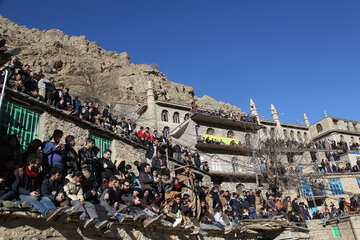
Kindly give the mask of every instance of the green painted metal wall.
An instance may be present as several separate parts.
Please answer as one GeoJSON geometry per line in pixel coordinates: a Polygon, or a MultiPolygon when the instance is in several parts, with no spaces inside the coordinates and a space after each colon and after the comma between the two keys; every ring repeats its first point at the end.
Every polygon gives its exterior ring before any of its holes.
{"type": "Polygon", "coordinates": [[[95,140],[95,146],[97,146],[100,150],[100,151],[97,156],[98,158],[102,158],[102,155],[105,150],[108,149],[112,150],[112,140],[107,138],[101,137],[97,135],[91,133],[89,137],[95,140]]]}
{"type": "Polygon", "coordinates": [[[3,105],[1,109],[0,120],[0,125],[6,127],[8,134],[17,134],[18,138],[23,149],[26,149],[28,143],[35,139],[39,137],[39,125],[41,113],[33,110],[19,103],[13,101],[9,101],[4,99],[3,105]]]}

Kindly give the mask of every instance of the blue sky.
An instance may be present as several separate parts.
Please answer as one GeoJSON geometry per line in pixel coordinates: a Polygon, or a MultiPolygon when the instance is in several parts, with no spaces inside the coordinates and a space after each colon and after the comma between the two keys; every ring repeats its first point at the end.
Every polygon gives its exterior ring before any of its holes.
{"type": "Polygon", "coordinates": [[[86,35],[89,40],[98,42],[99,46],[108,50],[128,52],[133,63],[157,63],[164,74],[172,81],[193,86],[197,96],[207,95],[238,106],[249,113],[249,99],[253,98],[260,114],[270,120],[270,103],[274,104],[278,111],[281,121],[290,123],[303,122],[303,112],[306,112],[311,123],[315,122],[324,117],[324,109],[330,115],[360,121],[358,106],[360,67],[360,1],[306,0],[238,0],[216,1],[212,0],[154,1],[143,0],[127,1],[91,1],[76,0],[50,1],[0,0],[0,14],[19,24],[42,29],[58,28],[70,35],[86,35]]]}

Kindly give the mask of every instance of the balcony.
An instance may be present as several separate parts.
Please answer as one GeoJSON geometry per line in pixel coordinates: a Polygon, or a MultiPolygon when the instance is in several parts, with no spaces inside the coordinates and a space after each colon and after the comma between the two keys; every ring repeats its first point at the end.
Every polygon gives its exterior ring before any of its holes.
{"type": "Polygon", "coordinates": [[[323,199],[327,197],[329,197],[328,196],[325,185],[321,183],[309,183],[309,180],[301,180],[302,190],[303,195],[308,199],[306,200],[314,200],[323,199]]]}
{"type": "Polygon", "coordinates": [[[198,143],[194,146],[198,149],[203,152],[212,153],[217,153],[234,155],[238,155],[251,156],[254,150],[251,148],[244,146],[237,145],[233,146],[231,145],[227,145],[208,143],[198,143]]]}
{"type": "Polygon", "coordinates": [[[233,129],[245,131],[255,132],[263,127],[257,123],[245,121],[236,120],[229,118],[225,118],[217,116],[215,116],[203,113],[194,113],[191,117],[191,119],[197,123],[199,123],[208,126],[221,127],[229,129],[233,129]]]}
{"type": "Polygon", "coordinates": [[[204,141],[200,141],[194,146],[198,149],[204,152],[213,153],[229,154],[234,155],[251,155],[253,151],[253,149],[247,146],[239,144],[239,141],[235,138],[231,138],[216,136],[215,135],[203,134],[203,139],[207,139],[216,143],[209,143],[204,141]]]}

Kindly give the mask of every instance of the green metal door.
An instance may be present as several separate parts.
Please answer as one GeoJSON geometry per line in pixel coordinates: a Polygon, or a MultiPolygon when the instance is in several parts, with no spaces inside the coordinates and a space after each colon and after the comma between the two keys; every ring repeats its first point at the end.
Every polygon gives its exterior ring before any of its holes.
{"type": "Polygon", "coordinates": [[[97,156],[98,158],[102,158],[102,156],[103,152],[107,149],[112,149],[112,140],[108,138],[101,137],[93,134],[89,134],[91,135],[89,137],[95,140],[95,146],[97,146],[100,150],[100,151],[97,156]]]}
{"type": "Polygon", "coordinates": [[[41,113],[33,110],[17,102],[9,101],[5,99],[1,110],[0,121],[0,125],[7,128],[7,134],[16,134],[18,138],[23,149],[26,149],[27,144],[33,140],[39,137],[39,127],[40,117],[41,113]]]}

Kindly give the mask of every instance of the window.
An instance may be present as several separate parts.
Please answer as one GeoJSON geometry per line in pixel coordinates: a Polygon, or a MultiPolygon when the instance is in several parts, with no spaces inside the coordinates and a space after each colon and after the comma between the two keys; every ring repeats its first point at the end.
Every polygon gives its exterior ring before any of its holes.
{"type": "Polygon", "coordinates": [[[221,162],[220,158],[216,155],[213,155],[211,158],[211,163],[212,171],[221,172],[223,171],[221,166],[221,162]]]}
{"type": "Polygon", "coordinates": [[[290,132],[290,137],[293,142],[295,139],[294,132],[292,129],[290,132]]]}
{"type": "Polygon", "coordinates": [[[168,120],[168,111],[167,110],[163,110],[161,114],[161,120],[167,122],[168,120]]]}
{"type": "Polygon", "coordinates": [[[252,147],[252,138],[250,134],[248,132],[245,136],[245,143],[248,147],[252,147]]]}
{"type": "Polygon", "coordinates": [[[318,133],[322,131],[323,131],[323,129],[321,124],[317,124],[316,127],[318,133]]]}
{"type": "Polygon", "coordinates": [[[173,122],[176,123],[180,123],[180,114],[177,112],[176,111],[173,115],[173,122]]]}
{"type": "Polygon", "coordinates": [[[300,130],[299,132],[298,130],[297,135],[298,140],[302,140],[302,136],[300,130]]]}
{"type": "Polygon", "coordinates": [[[196,125],[195,128],[196,136],[200,135],[199,134],[199,131],[200,125],[196,125]]]}
{"type": "Polygon", "coordinates": [[[187,113],[186,115],[185,113],[184,120],[184,121],[188,120],[190,117],[191,116],[187,113]]]}
{"type": "Polygon", "coordinates": [[[39,125],[40,117],[41,113],[33,110],[19,103],[11,101],[4,100],[1,111],[0,121],[0,125],[7,128],[7,134],[15,134],[18,138],[23,149],[26,149],[28,143],[37,138],[39,138],[39,125]]]}
{"type": "Polygon", "coordinates": [[[306,132],[304,132],[304,140],[307,141],[308,140],[308,136],[306,132]]]}
{"type": "Polygon", "coordinates": [[[350,131],[350,126],[349,122],[345,121],[345,125],[348,131],[349,129],[350,131]]]}
{"type": "Polygon", "coordinates": [[[311,188],[308,180],[301,180],[302,189],[304,194],[304,195],[309,196],[313,196],[313,193],[312,188],[311,188]]]}
{"type": "Polygon", "coordinates": [[[358,131],[357,126],[358,126],[357,123],[353,123],[354,130],[357,132],[358,131]]]}
{"type": "Polygon", "coordinates": [[[333,179],[329,179],[329,186],[332,193],[332,195],[340,195],[345,194],[342,186],[340,178],[331,178],[333,179]]]}
{"type": "Polygon", "coordinates": [[[235,133],[232,131],[228,131],[227,136],[229,138],[235,138],[235,133]]]}
{"type": "Polygon", "coordinates": [[[314,163],[317,159],[316,152],[310,152],[311,159],[314,163]]]}
{"type": "Polygon", "coordinates": [[[275,130],[276,129],[272,128],[270,130],[270,136],[271,138],[275,138],[275,130]]]}
{"type": "Polygon", "coordinates": [[[215,130],[212,128],[208,128],[206,134],[213,135],[215,134],[215,130]]]}
{"type": "Polygon", "coordinates": [[[266,138],[268,135],[267,128],[265,127],[263,128],[262,129],[263,133],[266,138]]]}
{"type": "Polygon", "coordinates": [[[102,137],[92,134],[90,134],[89,137],[95,140],[95,146],[99,148],[100,150],[100,151],[97,155],[98,158],[102,158],[102,155],[105,150],[108,149],[112,150],[112,140],[107,138],[102,137]]]}
{"type": "Polygon", "coordinates": [[[287,130],[285,128],[283,131],[284,139],[287,139],[288,137],[287,130]]]}
{"type": "Polygon", "coordinates": [[[296,154],[289,152],[291,153],[288,153],[286,154],[288,163],[293,163],[294,161],[294,155],[296,154]]]}
{"type": "Polygon", "coordinates": [[[359,187],[360,189],[360,177],[357,177],[356,179],[359,187]]]}
{"type": "Polygon", "coordinates": [[[240,169],[239,164],[239,159],[237,157],[233,157],[231,161],[232,161],[232,165],[234,173],[235,172],[239,172],[240,169]]]}

